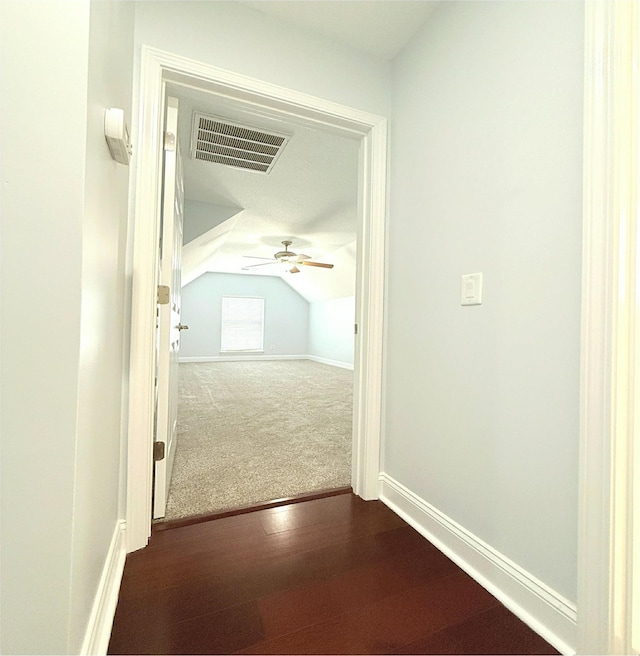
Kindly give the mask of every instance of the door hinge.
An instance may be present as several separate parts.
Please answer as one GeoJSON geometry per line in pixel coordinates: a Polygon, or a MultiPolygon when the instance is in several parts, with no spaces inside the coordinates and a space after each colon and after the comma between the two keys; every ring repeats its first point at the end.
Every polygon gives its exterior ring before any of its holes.
{"type": "Polygon", "coordinates": [[[164,151],[175,151],[176,147],[176,137],[173,133],[165,132],[164,135],[164,151]]]}
{"type": "Polygon", "coordinates": [[[153,443],[153,458],[154,462],[160,461],[165,458],[165,442],[157,441],[153,443]]]}
{"type": "Polygon", "coordinates": [[[357,335],[358,333],[358,324],[356,324],[358,323],[354,324],[354,334],[357,335]]]}
{"type": "Polygon", "coordinates": [[[170,287],[166,285],[159,285],[157,289],[157,303],[161,305],[169,304],[170,300],[170,287]]]}

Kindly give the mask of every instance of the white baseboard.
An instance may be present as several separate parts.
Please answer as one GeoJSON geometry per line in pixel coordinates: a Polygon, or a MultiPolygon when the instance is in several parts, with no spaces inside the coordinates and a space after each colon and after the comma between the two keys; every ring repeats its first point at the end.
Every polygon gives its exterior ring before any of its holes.
{"type": "Polygon", "coordinates": [[[182,356],[178,359],[180,363],[208,362],[252,361],[269,360],[310,360],[329,365],[352,370],[355,368],[353,364],[310,355],[230,355],[228,356],[182,356]]]}
{"type": "Polygon", "coordinates": [[[84,656],[106,654],[111,633],[126,556],[125,521],[119,521],[116,525],[104,566],[80,654],[84,656]]]}
{"type": "Polygon", "coordinates": [[[576,619],[577,615],[576,606],[529,573],[386,474],[381,472],[379,479],[379,499],[406,521],[499,600],[506,607],[563,654],[575,654],[577,641],[576,619]]]}
{"type": "Polygon", "coordinates": [[[345,369],[354,370],[354,364],[352,363],[345,362],[333,360],[317,356],[309,355],[305,359],[345,369]]]}
{"type": "Polygon", "coordinates": [[[199,362],[214,362],[237,361],[249,361],[272,360],[302,360],[307,359],[307,355],[266,355],[249,354],[245,355],[206,356],[182,356],[178,359],[180,363],[199,362]]]}

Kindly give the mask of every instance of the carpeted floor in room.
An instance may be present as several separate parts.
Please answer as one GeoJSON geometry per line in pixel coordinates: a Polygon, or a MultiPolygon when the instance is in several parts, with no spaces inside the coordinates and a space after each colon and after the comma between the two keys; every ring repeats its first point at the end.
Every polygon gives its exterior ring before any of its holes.
{"type": "Polygon", "coordinates": [[[351,485],[353,371],[305,360],[267,361],[182,363],[179,370],[178,441],[165,521],[204,514],[300,494],[351,485]]]}

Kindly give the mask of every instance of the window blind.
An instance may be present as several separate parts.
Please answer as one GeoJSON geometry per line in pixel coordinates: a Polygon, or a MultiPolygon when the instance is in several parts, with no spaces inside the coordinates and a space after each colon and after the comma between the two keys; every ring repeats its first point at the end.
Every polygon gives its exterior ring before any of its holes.
{"type": "Polygon", "coordinates": [[[234,297],[222,297],[221,352],[240,351],[263,351],[264,337],[264,298],[234,297]]]}

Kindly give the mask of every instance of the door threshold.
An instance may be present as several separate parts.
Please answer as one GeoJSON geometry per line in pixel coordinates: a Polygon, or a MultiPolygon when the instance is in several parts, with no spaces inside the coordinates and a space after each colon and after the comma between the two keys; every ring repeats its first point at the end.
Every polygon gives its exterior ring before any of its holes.
{"type": "Polygon", "coordinates": [[[152,534],[161,531],[182,527],[190,525],[267,509],[340,495],[353,493],[350,486],[314,492],[276,499],[261,503],[238,507],[223,511],[205,514],[165,521],[161,520],[156,520],[152,525],[152,534]]]}

